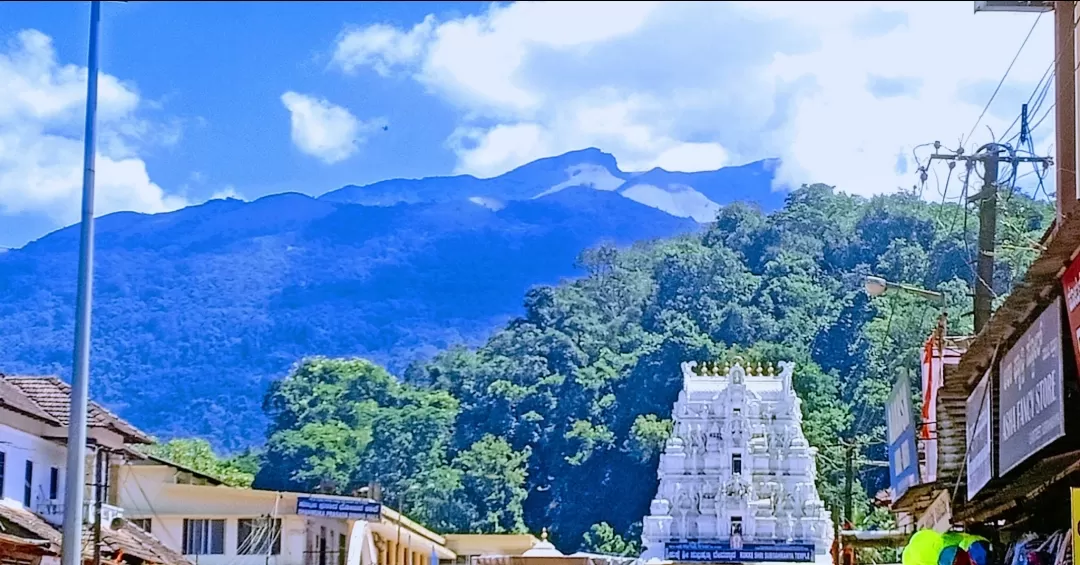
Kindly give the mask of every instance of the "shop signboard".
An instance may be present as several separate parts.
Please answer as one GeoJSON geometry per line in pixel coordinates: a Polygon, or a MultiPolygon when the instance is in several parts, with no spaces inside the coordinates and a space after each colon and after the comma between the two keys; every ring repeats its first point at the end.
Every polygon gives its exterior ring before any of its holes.
{"type": "Polygon", "coordinates": [[[887,400],[887,418],[888,448],[890,486],[894,500],[898,499],[912,486],[919,482],[918,460],[915,433],[915,426],[910,388],[910,379],[907,372],[901,371],[898,381],[894,386],[887,400]]]}
{"type": "Polygon", "coordinates": [[[999,448],[999,476],[1002,476],[1043,448],[1064,435],[1063,370],[1061,308],[1061,298],[1053,301],[1004,355],[999,366],[999,386],[994,388],[999,404],[1000,421],[999,448]]]}
{"type": "Polygon", "coordinates": [[[966,419],[967,455],[966,468],[967,500],[971,500],[991,479],[993,475],[992,452],[993,448],[991,418],[992,418],[990,382],[990,371],[989,369],[966,400],[966,419]]]}
{"type": "MultiPolygon", "coordinates": [[[[1072,547],[1080,547],[1080,489],[1074,487],[1070,488],[1071,504],[1071,521],[1072,525],[1071,529],[1072,543],[1072,547]]],[[[1073,557],[1072,561],[1073,565],[1080,565],[1080,551],[1071,551],[1073,557]]]]}
{"type": "Polygon", "coordinates": [[[1063,289],[1063,294],[1065,301],[1071,341],[1073,345],[1074,356],[1080,375],[1080,257],[1074,259],[1061,278],[1063,289]]]}
{"type": "Polygon", "coordinates": [[[670,543],[665,546],[665,559],[672,561],[706,563],[750,563],[773,562],[794,562],[805,563],[814,561],[815,549],[813,544],[801,544],[797,543],[775,544],[742,543],[740,548],[734,548],[731,544],[722,542],[686,542],[684,543],[670,543]]]}
{"type": "Polygon", "coordinates": [[[377,521],[381,519],[381,504],[374,501],[358,499],[342,499],[311,496],[312,497],[299,497],[297,501],[297,515],[333,518],[340,518],[352,520],[377,521]]]}

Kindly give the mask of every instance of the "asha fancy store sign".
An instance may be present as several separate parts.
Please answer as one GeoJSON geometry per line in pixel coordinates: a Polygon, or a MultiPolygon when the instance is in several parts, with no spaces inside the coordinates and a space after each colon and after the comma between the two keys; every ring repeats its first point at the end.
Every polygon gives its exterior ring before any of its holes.
{"type": "Polygon", "coordinates": [[[1004,475],[1035,453],[1065,434],[1064,426],[1061,303],[1060,298],[1053,301],[1005,354],[999,366],[1000,398],[999,477],[1004,475]]]}

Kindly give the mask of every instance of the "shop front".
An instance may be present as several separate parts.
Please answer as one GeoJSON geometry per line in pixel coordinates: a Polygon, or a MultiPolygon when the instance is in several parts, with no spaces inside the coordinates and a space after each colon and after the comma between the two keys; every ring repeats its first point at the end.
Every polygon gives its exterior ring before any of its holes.
{"type": "Polygon", "coordinates": [[[1044,243],[1044,251],[1030,267],[1024,279],[1007,298],[959,362],[955,376],[966,383],[964,473],[953,489],[951,522],[955,528],[986,537],[994,549],[991,562],[1013,565],[1072,565],[1073,510],[1071,489],[1080,486],[1080,414],[1073,408],[1080,399],[1076,353],[1080,323],[1080,269],[1080,223],[1073,217],[1067,218],[1044,243]]]}

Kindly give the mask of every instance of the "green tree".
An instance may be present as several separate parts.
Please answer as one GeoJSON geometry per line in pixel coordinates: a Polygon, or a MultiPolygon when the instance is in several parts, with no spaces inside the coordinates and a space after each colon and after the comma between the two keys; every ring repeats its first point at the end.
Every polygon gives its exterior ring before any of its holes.
{"type": "Polygon", "coordinates": [[[528,473],[527,463],[532,450],[528,447],[516,452],[504,438],[488,434],[466,450],[459,452],[453,462],[453,466],[460,471],[464,498],[471,508],[473,517],[467,531],[497,533],[525,533],[523,501],[527,498],[526,481],[528,473]]]}
{"type": "Polygon", "coordinates": [[[140,449],[148,455],[163,459],[217,478],[227,485],[241,487],[251,487],[254,478],[250,465],[245,465],[233,460],[223,459],[215,454],[209,442],[203,439],[193,438],[177,438],[167,442],[145,446],[140,449]]]}
{"type": "Polygon", "coordinates": [[[591,526],[589,531],[584,534],[582,548],[585,552],[624,556],[637,556],[640,552],[640,543],[633,540],[628,541],[619,534],[606,522],[601,522],[591,526]]]}
{"type": "MultiPolygon", "coordinates": [[[[942,291],[949,296],[949,321],[955,335],[971,331],[965,295],[974,283],[968,261],[975,224],[962,222],[963,207],[930,203],[906,193],[864,199],[845,195],[823,184],[792,190],[783,209],[768,216],[744,204],[725,207],[705,232],[622,248],[602,245],[581,254],[582,278],[527,291],[522,312],[477,348],[453,348],[409,369],[402,384],[365,360],[308,360],[274,388],[267,404],[273,426],[260,479],[287,472],[305,485],[360,486],[373,479],[385,482],[391,504],[409,500],[409,512],[449,530],[494,532],[548,529],[565,547],[632,554],[656,487],[656,460],[671,430],[671,409],[683,385],[683,361],[742,361],[754,365],[790,361],[796,364],[793,384],[801,399],[804,435],[818,450],[818,489],[828,508],[841,507],[845,441],[864,445],[860,458],[884,461],[884,402],[899,369],[919,370],[919,354],[937,319],[937,306],[899,292],[870,300],[863,289],[865,276],[872,273],[942,291]]],[[[1009,250],[995,288],[1004,295],[1026,268],[1049,215],[1047,206],[1015,193],[1001,211],[1002,249],[1009,250]]],[[[856,521],[868,527],[884,527],[881,514],[873,510],[869,497],[888,486],[884,468],[861,472],[855,492],[856,521]]]]}

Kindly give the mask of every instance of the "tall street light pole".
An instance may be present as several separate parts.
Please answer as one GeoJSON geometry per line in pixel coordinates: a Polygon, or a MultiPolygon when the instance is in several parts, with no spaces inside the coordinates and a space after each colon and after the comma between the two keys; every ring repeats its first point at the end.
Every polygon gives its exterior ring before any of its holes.
{"type": "Polygon", "coordinates": [[[87,438],[87,414],[89,371],[94,230],[94,194],[96,143],[96,112],[98,93],[98,50],[101,1],[91,1],[88,62],[86,118],[84,141],[84,160],[80,246],[75,327],[75,341],[68,432],[61,565],[80,565],[87,438]]]}

